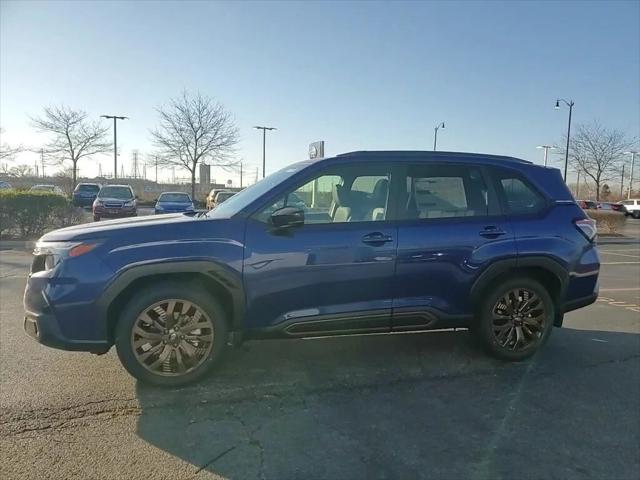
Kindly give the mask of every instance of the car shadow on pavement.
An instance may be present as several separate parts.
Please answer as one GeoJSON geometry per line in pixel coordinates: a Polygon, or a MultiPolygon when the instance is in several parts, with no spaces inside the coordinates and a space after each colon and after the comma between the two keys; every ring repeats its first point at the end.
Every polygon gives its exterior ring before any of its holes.
{"type": "Polygon", "coordinates": [[[221,366],[201,383],[184,389],[164,390],[138,384],[137,391],[141,410],[136,433],[145,441],[192,465],[194,475],[216,474],[226,478],[512,478],[517,471],[520,478],[634,478],[640,471],[640,414],[636,405],[640,395],[640,335],[633,333],[556,329],[545,349],[527,363],[505,363],[487,357],[469,342],[467,331],[248,343],[245,349],[231,351],[221,366]]]}

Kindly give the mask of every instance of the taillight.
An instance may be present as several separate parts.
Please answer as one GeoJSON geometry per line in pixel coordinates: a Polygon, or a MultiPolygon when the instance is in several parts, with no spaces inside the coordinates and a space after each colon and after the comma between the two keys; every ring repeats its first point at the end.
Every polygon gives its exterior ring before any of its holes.
{"type": "Polygon", "coordinates": [[[597,233],[597,228],[596,221],[590,218],[585,219],[574,220],[574,223],[580,232],[591,242],[595,240],[597,233]]]}

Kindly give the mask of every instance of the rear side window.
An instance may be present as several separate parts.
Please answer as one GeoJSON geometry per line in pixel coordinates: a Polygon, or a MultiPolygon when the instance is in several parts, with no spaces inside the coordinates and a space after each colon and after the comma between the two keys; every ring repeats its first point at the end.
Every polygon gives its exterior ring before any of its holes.
{"type": "Polygon", "coordinates": [[[488,216],[488,195],[486,186],[479,169],[453,165],[408,165],[407,188],[406,219],[425,219],[488,216]]]}
{"type": "Polygon", "coordinates": [[[543,196],[532,187],[528,182],[514,173],[503,171],[494,172],[497,177],[497,187],[499,196],[502,197],[506,210],[510,214],[531,214],[541,211],[545,206],[546,202],[543,196]]]}

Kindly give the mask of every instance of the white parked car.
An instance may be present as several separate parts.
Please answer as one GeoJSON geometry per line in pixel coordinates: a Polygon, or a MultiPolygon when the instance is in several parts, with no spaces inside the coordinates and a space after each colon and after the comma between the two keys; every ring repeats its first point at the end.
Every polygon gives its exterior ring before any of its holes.
{"type": "Polygon", "coordinates": [[[619,203],[624,206],[626,215],[630,215],[636,219],[640,219],[640,199],[630,199],[628,200],[624,200],[619,203]]]}

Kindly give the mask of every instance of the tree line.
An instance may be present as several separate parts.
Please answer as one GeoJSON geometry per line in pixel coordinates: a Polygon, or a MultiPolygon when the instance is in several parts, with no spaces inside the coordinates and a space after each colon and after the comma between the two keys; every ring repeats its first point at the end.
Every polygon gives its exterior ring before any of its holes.
{"type": "MultiPolygon", "coordinates": [[[[239,164],[233,157],[239,138],[239,131],[231,114],[218,102],[198,92],[192,93],[184,91],[181,95],[172,99],[166,104],[156,108],[159,119],[158,125],[150,133],[159,165],[181,168],[189,172],[191,179],[191,192],[194,199],[197,166],[204,161],[208,161],[211,165],[234,169],[239,164]]],[[[110,127],[97,120],[91,120],[85,111],[72,109],[64,105],[44,107],[42,115],[30,117],[32,126],[39,132],[49,134],[49,140],[40,150],[49,163],[70,167],[73,186],[77,181],[78,164],[82,159],[113,151],[113,144],[109,139],[110,127]]],[[[26,148],[20,146],[10,146],[3,142],[0,147],[0,160],[10,160],[26,148]]]]}

